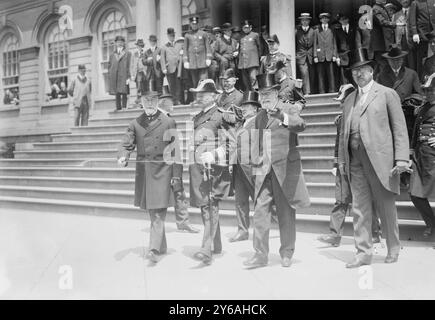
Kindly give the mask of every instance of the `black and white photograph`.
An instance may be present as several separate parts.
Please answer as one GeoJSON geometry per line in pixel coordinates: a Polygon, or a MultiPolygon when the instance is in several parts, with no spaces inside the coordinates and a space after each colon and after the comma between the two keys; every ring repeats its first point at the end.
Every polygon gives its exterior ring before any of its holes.
{"type": "Polygon", "coordinates": [[[156,309],[162,318],[278,318],[272,301],[317,300],[434,300],[435,292],[435,0],[0,0],[0,300],[137,300],[152,308],[154,301],[168,301],[156,309]]]}

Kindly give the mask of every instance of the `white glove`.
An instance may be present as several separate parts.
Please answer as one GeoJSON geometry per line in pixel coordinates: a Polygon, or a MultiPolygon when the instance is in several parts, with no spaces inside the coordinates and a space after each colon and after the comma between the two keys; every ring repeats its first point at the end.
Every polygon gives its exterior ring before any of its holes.
{"type": "Polygon", "coordinates": [[[159,62],[161,58],[161,56],[159,55],[156,56],[156,61],[159,62]]]}
{"type": "Polygon", "coordinates": [[[127,165],[126,157],[122,157],[117,160],[119,161],[117,161],[119,166],[122,167],[126,167],[127,165]]]}
{"type": "Polygon", "coordinates": [[[317,57],[314,58],[314,63],[318,63],[319,61],[317,57]]]}
{"type": "Polygon", "coordinates": [[[413,35],[413,41],[417,43],[417,45],[420,41],[420,38],[418,34],[414,34],[416,35],[413,35]]]}
{"type": "Polygon", "coordinates": [[[237,51],[233,52],[233,57],[237,57],[239,53],[240,52],[237,51]]]}
{"type": "Polygon", "coordinates": [[[435,137],[432,137],[428,139],[428,144],[433,148],[435,148],[435,137]]]}
{"type": "Polygon", "coordinates": [[[167,72],[167,69],[163,69],[165,70],[162,70],[163,74],[165,74],[166,76],[167,72]]]}
{"type": "Polygon", "coordinates": [[[337,58],[336,60],[336,57],[332,57],[332,61],[335,62],[336,62],[337,58]]]}
{"type": "Polygon", "coordinates": [[[129,85],[130,80],[129,77],[126,81],[126,85],[129,85]]]}
{"type": "Polygon", "coordinates": [[[331,172],[333,176],[337,176],[337,169],[335,166],[331,171],[331,172]]]}
{"type": "Polygon", "coordinates": [[[200,159],[203,164],[211,164],[215,162],[215,158],[212,152],[205,152],[201,154],[200,159]]]}
{"type": "Polygon", "coordinates": [[[154,59],[152,57],[148,57],[147,60],[148,61],[150,62],[154,59]]]}
{"type": "Polygon", "coordinates": [[[341,61],[340,58],[337,58],[336,61],[337,66],[340,66],[341,61]]]}
{"type": "Polygon", "coordinates": [[[183,55],[184,53],[183,49],[182,48],[179,52],[179,55],[183,55]]]}
{"type": "Polygon", "coordinates": [[[190,65],[189,62],[184,62],[184,67],[185,69],[189,69],[190,65]]]}
{"type": "Polygon", "coordinates": [[[211,64],[211,60],[210,59],[206,59],[206,65],[208,68],[211,64]]]}

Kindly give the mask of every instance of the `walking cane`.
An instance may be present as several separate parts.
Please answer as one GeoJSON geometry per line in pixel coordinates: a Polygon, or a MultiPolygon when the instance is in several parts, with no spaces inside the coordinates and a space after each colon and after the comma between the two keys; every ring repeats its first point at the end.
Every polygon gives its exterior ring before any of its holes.
{"type": "Polygon", "coordinates": [[[204,173],[204,177],[205,181],[208,181],[209,185],[209,211],[210,229],[210,235],[212,243],[214,246],[213,228],[212,206],[213,189],[213,185],[211,169],[211,165],[208,163],[204,165],[205,169],[204,173]]]}

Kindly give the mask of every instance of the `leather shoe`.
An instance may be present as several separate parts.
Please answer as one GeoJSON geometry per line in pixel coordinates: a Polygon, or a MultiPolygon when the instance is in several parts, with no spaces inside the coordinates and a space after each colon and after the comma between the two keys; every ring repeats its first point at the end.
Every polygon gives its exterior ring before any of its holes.
{"type": "Polygon", "coordinates": [[[199,233],[200,231],[200,230],[195,228],[188,224],[186,224],[178,226],[178,230],[182,231],[186,231],[190,233],[199,233]]]}
{"type": "Polygon", "coordinates": [[[205,254],[201,252],[198,252],[194,254],[194,258],[197,260],[202,261],[204,264],[209,265],[211,264],[211,258],[206,255],[205,254]]]}
{"type": "Polygon", "coordinates": [[[281,261],[282,267],[290,267],[291,263],[291,258],[287,257],[283,257],[281,261]]]}
{"type": "Polygon", "coordinates": [[[147,259],[154,263],[157,263],[158,262],[158,258],[157,254],[154,250],[150,250],[146,256],[147,259]]]}
{"type": "Polygon", "coordinates": [[[254,255],[253,257],[245,261],[244,262],[243,264],[248,267],[253,268],[263,267],[267,265],[268,263],[267,258],[263,258],[257,255],[254,255]]]}
{"type": "Polygon", "coordinates": [[[323,235],[318,237],[318,240],[324,243],[330,244],[331,245],[335,247],[337,247],[340,245],[341,237],[337,236],[329,235],[323,235]]]}
{"type": "Polygon", "coordinates": [[[241,241],[248,240],[249,236],[250,235],[246,232],[238,231],[234,236],[229,239],[229,242],[236,242],[241,241]]]}
{"type": "Polygon", "coordinates": [[[387,256],[384,262],[387,263],[396,263],[398,260],[398,256],[400,255],[396,254],[394,255],[387,255],[387,256]]]}
{"type": "Polygon", "coordinates": [[[369,265],[369,263],[364,262],[358,259],[354,259],[353,261],[346,264],[346,268],[350,268],[348,269],[354,268],[358,268],[364,265],[369,265]]]}

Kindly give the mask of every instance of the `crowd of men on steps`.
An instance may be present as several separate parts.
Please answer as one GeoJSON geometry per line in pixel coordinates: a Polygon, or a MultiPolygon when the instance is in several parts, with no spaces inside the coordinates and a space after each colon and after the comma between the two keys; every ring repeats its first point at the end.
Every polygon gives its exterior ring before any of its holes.
{"type": "MultiPolygon", "coordinates": [[[[149,213],[151,222],[148,259],[156,264],[167,251],[164,223],[168,207],[175,205],[178,227],[187,231],[196,232],[189,224],[183,178],[184,151],[189,155],[190,205],[200,208],[204,229],[202,245],[192,257],[209,266],[215,255],[223,253],[219,222],[219,207],[223,200],[234,194],[238,231],[231,237],[230,242],[247,240],[249,236],[249,197],[254,201],[253,232],[254,254],[243,263],[248,268],[265,267],[268,263],[270,225],[274,218],[278,221],[281,245],[279,250],[283,267],[290,267],[294,253],[296,237],[295,210],[311,205],[305,181],[298,147],[298,134],[307,126],[301,115],[306,103],[304,98],[309,81],[293,79],[289,55],[279,52],[279,40],[276,35],[260,38],[247,20],[242,23],[243,36],[235,40],[229,22],[211,32],[224,35],[214,38],[198,28],[199,18],[191,17],[190,32],[176,41],[173,29],[168,29],[169,42],[162,48],[156,48],[156,37],[150,36],[151,49],[141,51],[142,42],[138,40],[138,53],[132,54],[119,50],[109,64],[109,70],[125,56],[126,76],[113,84],[125,87],[135,79],[144,112],[128,126],[119,148],[118,162],[121,167],[136,162],[135,205],[149,213]],[[183,90],[177,89],[178,76],[186,71],[194,85],[188,89],[193,104],[202,110],[193,117],[193,136],[187,149],[183,151],[172,114],[174,104],[183,103],[183,90]],[[177,43],[183,44],[172,61],[168,52],[177,43]],[[136,149],[136,160],[130,160],[130,155],[136,149]]],[[[426,223],[425,236],[430,237],[433,232],[435,218],[429,201],[435,197],[435,55],[434,0],[420,1],[402,1],[402,13],[418,20],[413,49],[404,47],[402,42],[386,43],[390,33],[403,26],[403,22],[392,21],[385,1],[377,0],[373,8],[373,28],[368,28],[370,40],[367,45],[349,47],[339,55],[337,47],[338,33],[348,34],[351,29],[345,16],[340,18],[341,29],[332,31],[329,25],[331,14],[320,13],[321,26],[315,30],[310,27],[311,16],[306,12],[300,15],[301,27],[295,32],[314,33],[312,59],[321,80],[333,92],[333,63],[338,67],[343,81],[337,98],[344,112],[337,118],[336,160],[333,171],[336,177],[336,204],[331,213],[330,233],[319,237],[320,241],[336,246],[340,244],[345,216],[348,210],[352,215],[356,252],[354,259],[346,264],[347,269],[372,264],[373,244],[385,237],[387,248],[385,263],[397,263],[401,249],[396,204],[395,200],[401,189],[407,188],[412,201],[426,223]],[[411,54],[427,58],[423,61],[424,69],[418,74],[409,63],[411,54]],[[325,48],[329,38],[332,51],[325,48]],[[373,45],[383,39],[383,47],[373,45]]],[[[126,92],[117,92],[115,85],[111,93],[117,94],[117,109],[125,107],[126,92]]],[[[124,38],[117,37],[118,48],[123,48],[124,38]]],[[[309,74],[310,64],[306,58],[305,69],[309,74]]]]}

